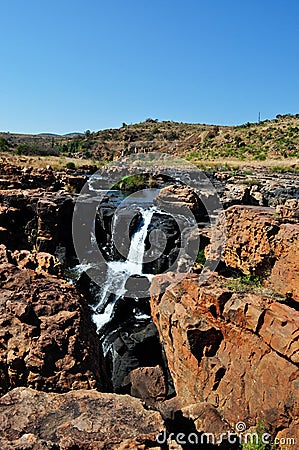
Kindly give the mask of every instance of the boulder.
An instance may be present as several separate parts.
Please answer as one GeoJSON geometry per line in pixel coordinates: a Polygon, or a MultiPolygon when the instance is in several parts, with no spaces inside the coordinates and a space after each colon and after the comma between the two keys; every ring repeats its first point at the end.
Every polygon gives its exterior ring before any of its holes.
{"type": "Polygon", "coordinates": [[[27,388],[21,387],[13,390],[0,399],[0,426],[1,430],[0,445],[2,450],[20,450],[29,449],[36,450],[54,448],[68,450],[76,449],[81,450],[92,450],[141,449],[145,450],[154,447],[158,450],[162,447],[155,446],[156,436],[163,430],[164,425],[159,413],[145,410],[139,400],[127,395],[121,395],[101,393],[94,390],[80,390],[59,394],[40,392],[27,388]]]}
{"type": "Polygon", "coordinates": [[[242,420],[248,427],[256,425],[259,420],[263,420],[265,427],[275,435],[278,431],[294,428],[299,414],[299,374],[298,361],[299,351],[298,342],[299,312],[284,304],[277,303],[269,294],[250,294],[234,292],[229,288],[227,279],[213,273],[206,282],[199,282],[196,274],[190,275],[178,284],[172,283],[164,293],[166,280],[165,275],[156,276],[153,280],[151,302],[152,317],[157,327],[165,352],[177,395],[180,400],[185,415],[194,419],[196,408],[201,411],[209,411],[208,415],[198,414],[195,424],[198,431],[222,433],[224,420],[232,430],[238,421],[242,420]],[[189,405],[198,405],[191,414],[189,405]]]}
{"type": "Polygon", "coordinates": [[[109,383],[105,372],[103,357],[95,327],[91,320],[90,310],[82,296],[68,282],[49,276],[43,278],[31,269],[20,268],[8,263],[0,264],[0,309],[1,313],[0,350],[0,393],[4,393],[17,386],[26,386],[41,390],[63,392],[73,389],[90,388],[109,389],[109,383]]]}
{"type": "Polygon", "coordinates": [[[140,367],[134,370],[129,374],[129,378],[131,385],[131,395],[135,397],[141,398],[149,404],[153,404],[158,401],[162,401],[166,399],[167,393],[167,386],[164,374],[162,369],[159,365],[154,367],[140,367]]]}
{"type": "Polygon", "coordinates": [[[290,221],[298,222],[299,220],[299,200],[297,199],[288,199],[285,203],[284,205],[278,205],[276,208],[276,213],[281,217],[290,221]]]}
{"type": "Polygon", "coordinates": [[[198,221],[205,219],[207,212],[202,202],[197,194],[189,186],[177,185],[171,185],[161,189],[154,202],[163,210],[172,211],[177,214],[189,210],[194,216],[198,221]]]}
{"type": "Polygon", "coordinates": [[[65,173],[60,178],[64,185],[64,186],[68,191],[73,192],[79,193],[85,184],[88,178],[86,176],[78,175],[74,175],[66,173],[65,173]]]}
{"type": "Polygon", "coordinates": [[[0,170],[0,189],[16,189],[20,188],[27,189],[56,189],[56,190],[62,186],[62,184],[59,180],[59,173],[55,174],[50,166],[44,169],[44,168],[23,167],[20,165],[14,165],[7,163],[2,163],[0,170]]]}
{"type": "Polygon", "coordinates": [[[268,281],[270,286],[276,291],[281,293],[299,302],[299,223],[283,223],[280,227],[278,234],[276,236],[273,248],[273,252],[276,258],[268,281]]]}
{"type": "Polygon", "coordinates": [[[298,245],[299,239],[299,224],[279,217],[273,208],[245,206],[232,206],[219,216],[213,241],[207,251],[207,257],[213,260],[214,256],[219,254],[219,248],[221,244],[221,238],[225,233],[226,239],[225,244],[222,250],[222,258],[228,267],[241,271],[245,274],[254,274],[264,280],[265,284],[274,290],[299,302],[299,249],[298,245]]]}
{"type": "Polygon", "coordinates": [[[226,183],[222,193],[221,194],[221,200],[222,204],[225,209],[234,205],[258,205],[263,201],[258,192],[260,191],[254,191],[254,193],[251,193],[251,187],[244,184],[236,184],[228,182],[226,183]]]}
{"type": "Polygon", "coordinates": [[[21,268],[25,268],[29,269],[34,270],[37,275],[46,275],[48,274],[62,277],[63,272],[63,268],[61,262],[54,256],[48,253],[44,252],[31,252],[27,250],[22,250],[18,251],[10,252],[10,262],[11,262],[21,268]]]}
{"type": "Polygon", "coordinates": [[[33,249],[40,251],[54,253],[58,247],[64,247],[69,253],[73,252],[72,233],[72,220],[74,204],[76,197],[64,191],[52,192],[33,190],[25,190],[0,190],[0,227],[4,227],[6,231],[1,242],[5,244],[8,248],[13,250],[20,249],[33,249]]]}
{"type": "Polygon", "coordinates": [[[0,264],[7,263],[7,262],[11,262],[11,253],[6,247],[4,244],[0,244],[0,264]]]}
{"type": "Polygon", "coordinates": [[[130,373],[135,369],[139,367],[148,366],[154,367],[158,365],[164,366],[163,356],[156,328],[153,323],[148,320],[143,324],[134,324],[132,320],[126,323],[125,311],[114,324],[113,329],[110,323],[110,329],[115,331],[102,330],[104,341],[104,347],[109,347],[110,349],[107,355],[107,363],[111,368],[111,378],[114,392],[121,393],[126,393],[130,392],[130,373]]]}

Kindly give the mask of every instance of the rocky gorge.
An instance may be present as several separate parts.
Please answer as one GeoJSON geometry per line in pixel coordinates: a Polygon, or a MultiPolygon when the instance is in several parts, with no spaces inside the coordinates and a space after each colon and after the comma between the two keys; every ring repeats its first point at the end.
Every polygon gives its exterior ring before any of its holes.
{"type": "MultiPolygon", "coordinates": [[[[180,433],[201,437],[204,433],[212,433],[215,439],[201,448],[239,448],[225,439],[219,441],[221,434],[236,431],[236,423],[245,422],[247,430],[254,430],[260,421],[273,438],[299,440],[299,370],[299,314],[298,309],[299,265],[299,181],[294,174],[274,175],[263,170],[247,175],[234,175],[225,171],[206,174],[217,190],[223,208],[215,224],[215,233],[211,234],[201,203],[188,189],[170,182],[160,190],[160,204],[176,201],[176,206],[193,210],[200,227],[202,255],[213,262],[221,250],[221,261],[205,280],[199,278],[202,260],[182,279],[166,265],[181,246],[179,231],[167,217],[156,212],[150,227],[152,231],[162,229],[168,240],[163,261],[156,266],[149,301],[121,297],[105,330],[110,341],[108,354],[92,319],[92,309],[98,289],[83,272],[73,277],[77,262],[72,235],[72,220],[75,204],[81,189],[94,169],[89,167],[78,172],[56,172],[51,169],[25,169],[2,162],[0,176],[0,296],[1,318],[0,361],[0,443],[2,449],[97,449],[198,448],[175,437],[180,433]],[[173,437],[160,444],[156,436],[165,431],[173,437]],[[140,321],[135,324],[136,308],[140,321]],[[225,244],[220,238],[225,234],[225,244]]],[[[106,250],[109,262],[115,205],[107,201],[99,210],[97,218],[97,240],[106,250]]],[[[130,237],[143,227],[141,217],[137,215],[130,237]]],[[[150,239],[144,234],[145,249],[150,246],[150,239]]]]}

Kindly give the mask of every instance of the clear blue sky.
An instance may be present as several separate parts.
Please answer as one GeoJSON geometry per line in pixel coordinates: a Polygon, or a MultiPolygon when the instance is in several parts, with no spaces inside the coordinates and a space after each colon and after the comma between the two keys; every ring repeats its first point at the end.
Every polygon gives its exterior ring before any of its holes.
{"type": "Polygon", "coordinates": [[[280,113],[299,113],[299,0],[150,0],[58,0],[2,0],[1,5],[0,50],[1,61],[0,80],[0,131],[37,133],[46,131],[60,133],[118,127],[124,122],[129,123],[140,122],[149,117],[165,120],[202,123],[235,124],[257,120],[260,110],[262,119],[271,118],[280,113]]]}

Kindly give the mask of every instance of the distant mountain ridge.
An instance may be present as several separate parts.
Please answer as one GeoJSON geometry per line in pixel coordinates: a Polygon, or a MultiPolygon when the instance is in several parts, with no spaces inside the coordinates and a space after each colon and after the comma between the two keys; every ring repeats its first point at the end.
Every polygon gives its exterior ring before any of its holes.
{"type": "Polygon", "coordinates": [[[67,133],[62,135],[54,133],[40,133],[36,135],[39,136],[45,136],[45,137],[49,136],[60,137],[64,136],[69,137],[84,136],[84,133],[78,132],[70,132],[72,133],[67,133]]]}

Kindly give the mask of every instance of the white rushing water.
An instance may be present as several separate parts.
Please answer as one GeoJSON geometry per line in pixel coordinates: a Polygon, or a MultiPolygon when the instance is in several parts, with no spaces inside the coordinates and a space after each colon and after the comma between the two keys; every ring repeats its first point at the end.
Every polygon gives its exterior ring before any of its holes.
{"type": "MultiPolygon", "coordinates": [[[[152,217],[155,211],[155,208],[145,209],[141,209],[142,219],[141,225],[132,237],[128,254],[126,261],[114,261],[107,263],[108,267],[106,281],[100,293],[100,299],[97,305],[93,307],[94,313],[92,318],[96,325],[98,331],[110,320],[112,315],[115,304],[120,297],[126,293],[126,289],[125,286],[128,279],[134,275],[147,275],[142,273],[144,255],[145,251],[145,242],[148,232],[148,228],[151,222],[152,217]],[[113,299],[109,301],[109,297],[112,292],[114,295],[113,299]]],[[[115,220],[113,224],[115,227],[115,220]]],[[[114,236],[113,231],[112,232],[112,236],[114,236]]]]}

